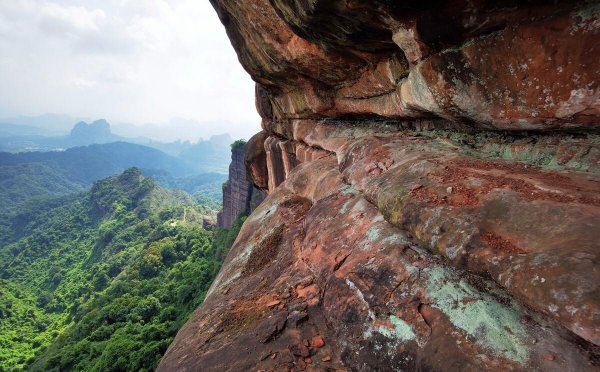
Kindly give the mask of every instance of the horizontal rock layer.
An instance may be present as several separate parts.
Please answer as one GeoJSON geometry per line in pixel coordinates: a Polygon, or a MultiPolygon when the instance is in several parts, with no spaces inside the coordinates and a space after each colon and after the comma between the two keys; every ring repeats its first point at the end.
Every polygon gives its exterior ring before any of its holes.
{"type": "MultiPolygon", "coordinates": [[[[180,332],[160,366],[194,371],[200,366],[238,370],[303,366],[307,359],[293,353],[306,340],[320,334],[327,341],[327,349],[309,349],[312,366],[373,370],[401,368],[445,370],[445,362],[462,370],[585,370],[595,368],[600,332],[598,244],[600,240],[600,147],[597,136],[577,137],[546,135],[515,138],[489,134],[485,136],[425,131],[393,130],[384,123],[371,123],[363,127],[347,123],[314,122],[309,137],[297,131],[287,146],[301,148],[308,142],[329,155],[299,164],[246,222],[205,303],[180,332]]],[[[281,151],[268,163],[284,163],[281,151]]],[[[264,143],[282,143],[275,134],[264,143]]],[[[268,171],[285,172],[285,165],[268,171]]]]}
{"type": "Polygon", "coordinates": [[[600,8],[593,2],[510,1],[499,3],[476,1],[429,2],[351,1],[216,0],[212,1],[246,70],[257,80],[256,105],[264,128],[247,143],[245,159],[248,176],[270,195],[246,221],[204,304],[180,331],[160,364],[159,370],[422,370],[575,371],[600,369],[600,139],[599,48],[600,8]]]}
{"type": "Polygon", "coordinates": [[[241,63],[260,85],[259,112],[267,119],[294,119],[356,115],[370,115],[393,118],[443,117],[461,127],[487,128],[510,130],[595,130],[600,126],[600,82],[599,7],[595,2],[578,1],[558,3],[540,1],[516,2],[453,1],[441,6],[436,2],[402,2],[398,4],[389,1],[351,2],[336,0],[297,1],[267,0],[236,1],[232,0],[212,0],[239,55],[241,63]]]}

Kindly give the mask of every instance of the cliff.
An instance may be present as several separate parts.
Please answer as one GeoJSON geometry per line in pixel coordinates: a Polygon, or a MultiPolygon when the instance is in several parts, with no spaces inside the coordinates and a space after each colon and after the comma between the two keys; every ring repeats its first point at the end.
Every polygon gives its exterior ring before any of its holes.
{"type": "Polygon", "coordinates": [[[244,145],[232,146],[231,157],[231,162],[229,168],[229,178],[223,186],[223,207],[217,218],[217,226],[223,228],[231,228],[237,217],[241,214],[250,214],[264,199],[266,195],[260,190],[254,187],[247,177],[244,159],[244,145]]]}
{"type": "Polygon", "coordinates": [[[158,370],[289,370],[576,371],[600,369],[600,65],[600,7],[592,2],[503,1],[399,2],[384,1],[211,0],[245,68],[257,83],[256,102],[263,130],[246,145],[246,168],[255,186],[270,194],[246,221],[203,305],[177,334],[158,370]]]}

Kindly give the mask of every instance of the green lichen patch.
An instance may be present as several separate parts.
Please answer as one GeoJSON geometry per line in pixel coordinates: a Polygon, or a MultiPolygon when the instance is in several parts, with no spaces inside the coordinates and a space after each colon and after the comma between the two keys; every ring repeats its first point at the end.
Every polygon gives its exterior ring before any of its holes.
{"type": "Polygon", "coordinates": [[[413,265],[409,262],[403,257],[398,257],[399,261],[403,264],[406,271],[413,277],[418,276],[419,272],[419,268],[413,265]]]}
{"type": "Polygon", "coordinates": [[[346,214],[349,208],[350,203],[351,205],[352,200],[349,200],[345,202],[340,209],[340,214],[346,214]]]}
{"type": "Polygon", "coordinates": [[[360,191],[353,187],[349,185],[345,185],[347,186],[342,187],[342,189],[340,190],[342,194],[347,195],[359,195],[360,193],[360,191]]]}
{"type": "Polygon", "coordinates": [[[215,289],[223,288],[237,280],[241,277],[241,273],[242,272],[238,271],[231,275],[224,281],[219,283],[211,288],[209,292],[208,291],[207,296],[212,293],[215,289]]]}
{"type": "Polygon", "coordinates": [[[371,227],[367,232],[366,234],[369,242],[373,242],[377,241],[380,235],[379,229],[375,227],[371,227]]]}
{"type": "Polygon", "coordinates": [[[469,284],[465,279],[457,279],[450,269],[442,268],[435,268],[428,271],[427,295],[431,298],[431,306],[440,310],[447,316],[454,326],[462,330],[475,339],[477,344],[495,352],[506,358],[522,364],[527,362],[529,354],[527,343],[527,331],[521,323],[519,315],[515,305],[504,305],[488,294],[480,292],[469,284]]]}
{"type": "Polygon", "coordinates": [[[350,120],[330,119],[322,120],[322,124],[329,126],[329,128],[324,137],[328,139],[339,138],[358,139],[362,137],[367,137],[376,134],[379,136],[389,133],[393,133],[398,132],[398,127],[393,123],[389,123],[385,121],[370,120],[366,122],[363,120],[350,120]]]}
{"type": "Polygon", "coordinates": [[[410,240],[407,238],[405,234],[396,232],[397,233],[391,233],[381,240],[382,243],[398,245],[406,245],[410,244],[410,240]]]}
{"type": "Polygon", "coordinates": [[[436,149],[442,151],[446,149],[457,150],[460,154],[487,159],[498,159],[522,163],[543,168],[547,170],[572,170],[598,173],[598,167],[595,160],[597,155],[600,136],[593,134],[586,134],[584,139],[577,136],[535,135],[529,135],[525,136],[516,134],[485,132],[474,133],[454,132],[441,129],[416,132],[415,136],[427,137],[433,140],[420,145],[423,150],[432,151],[436,149]],[[561,158],[561,152],[572,153],[572,157],[561,158]]]}
{"type": "Polygon", "coordinates": [[[374,332],[376,332],[384,336],[389,339],[399,342],[403,343],[414,340],[416,336],[409,324],[402,319],[394,315],[389,316],[389,321],[393,327],[392,328],[381,325],[382,326],[372,327],[370,326],[364,333],[364,338],[371,338],[374,332]]]}
{"type": "Polygon", "coordinates": [[[389,338],[397,340],[403,342],[414,340],[416,336],[409,324],[402,319],[393,315],[391,315],[389,319],[392,324],[395,328],[389,329],[382,326],[378,327],[377,331],[383,335],[389,338]]]}

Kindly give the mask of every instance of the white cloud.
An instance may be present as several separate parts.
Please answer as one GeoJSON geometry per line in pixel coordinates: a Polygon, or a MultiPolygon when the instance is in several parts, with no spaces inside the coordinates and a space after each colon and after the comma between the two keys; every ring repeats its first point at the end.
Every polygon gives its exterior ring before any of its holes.
{"type": "Polygon", "coordinates": [[[106,18],[105,12],[99,9],[93,9],[89,10],[83,7],[77,6],[64,6],[54,3],[43,3],[39,8],[41,28],[48,33],[60,35],[68,35],[73,32],[95,32],[99,31],[99,27],[98,23],[106,18]]]}
{"type": "MultiPolygon", "coordinates": [[[[254,108],[254,84],[241,67],[214,10],[206,0],[63,0],[59,1],[1,0],[0,5],[0,115],[35,115],[47,112],[59,112],[74,116],[103,117],[113,122],[154,123],[167,122],[172,118],[186,118],[199,122],[221,122],[236,123],[230,131],[248,134],[259,130],[259,119],[254,108]]],[[[210,133],[220,128],[206,125],[210,133]]]]}

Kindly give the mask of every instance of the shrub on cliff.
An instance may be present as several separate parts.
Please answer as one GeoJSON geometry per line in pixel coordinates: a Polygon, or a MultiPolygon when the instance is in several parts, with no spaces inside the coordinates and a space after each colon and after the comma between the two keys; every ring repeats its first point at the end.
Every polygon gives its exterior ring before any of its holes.
{"type": "Polygon", "coordinates": [[[237,140],[231,144],[231,148],[232,152],[237,151],[235,150],[243,149],[247,142],[245,140],[241,139],[240,139],[238,140],[237,140]]]}

